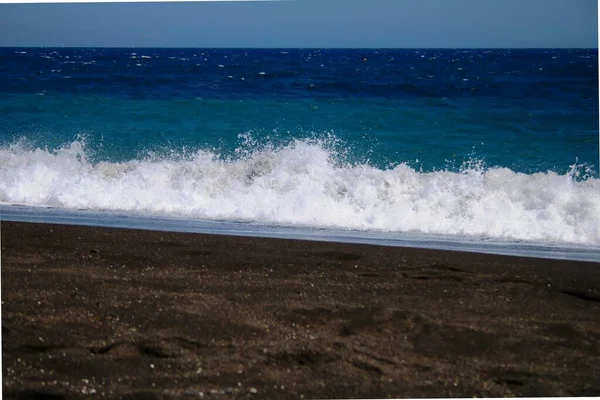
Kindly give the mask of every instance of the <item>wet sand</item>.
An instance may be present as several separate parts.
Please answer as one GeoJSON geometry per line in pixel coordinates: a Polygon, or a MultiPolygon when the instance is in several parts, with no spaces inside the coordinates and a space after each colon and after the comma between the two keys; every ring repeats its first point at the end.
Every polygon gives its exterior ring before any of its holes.
{"type": "Polygon", "coordinates": [[[600,263],[552,260],[379,246],[39,224],[1,222],[2,351],[3,393],[6,398],[111,398],[343,398],[515,396],[600,396],[600,263]]]}

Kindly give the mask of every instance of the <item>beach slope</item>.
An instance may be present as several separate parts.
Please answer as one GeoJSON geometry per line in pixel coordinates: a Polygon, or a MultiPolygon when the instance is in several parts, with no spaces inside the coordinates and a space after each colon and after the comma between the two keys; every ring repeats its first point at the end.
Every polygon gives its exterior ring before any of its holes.
{"type": "Polygon", "coordinates": [[[2,351],[3,394],[7,398],[86,398],[93,394],[107,398],[186,398],[204,396],[226,398],[342,398],[600,395],[600,263],[540,259],[430,250],[350,244],[10,222],[1,223],[2,351]]]}

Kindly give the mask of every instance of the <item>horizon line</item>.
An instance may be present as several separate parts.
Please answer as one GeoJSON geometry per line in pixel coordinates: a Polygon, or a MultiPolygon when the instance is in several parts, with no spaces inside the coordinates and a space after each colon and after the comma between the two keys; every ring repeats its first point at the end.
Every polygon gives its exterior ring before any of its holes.
{"type": "Polygon", "coordinates": [[[272,46],[265,46],[261,47],[251,46],[128,46],[119,46],[89,45],[85,46],[77,45],[63,45],[65,46],[55,45],[0,45],[0,48],[67,48],[80,49],[87,48],[110,49],[233,49],[242,49],[246,50],[251,49],[272,49],[301,50],[305,49],[334,50],[340,49],[347,50],[408,50],[412,49],[427,50],[498,50],[506,49],[533,50],[576,49],[593,49],[598,50],[598,46],[589,47],[585,46],[567,47],[568,46],[548,47],[544,46],[536,47],[518,47],[502,46],[480,47],[420,47],[416,46],[402,47],[360,47],[338,46],[330,47],[308,46],[294,46],[290,47],[272,46]]]}

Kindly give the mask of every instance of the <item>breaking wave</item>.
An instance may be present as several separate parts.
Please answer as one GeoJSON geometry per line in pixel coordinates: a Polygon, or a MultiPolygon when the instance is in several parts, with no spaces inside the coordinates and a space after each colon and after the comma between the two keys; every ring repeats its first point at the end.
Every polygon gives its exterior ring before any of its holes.
{"type": "Polygon", "coordinates": [[[475,162],[459,171],[421,172],[404,163],[385,169],[378,169],[366,163],[344,163],[344,157],[324,140],[299,139],[277,146],[258,146],[244,145],[231,157],[223,157],[211,150],[183,151],[166,156],[147,155],[127,162],[92,161],[84,140],[77,140],[56,150],[33,148],[22,142],[0,148],[0,203],[77,209],[127,211],[205,219],[255,221],[273,224],[379,231],[432,233],[527,241],[600,245],[600,180],[586,175],[585,167],[574,165],[570,172],[562,175],[552,172],[528,174],[518,173],[506,168],[485,168],[475,162]]]}

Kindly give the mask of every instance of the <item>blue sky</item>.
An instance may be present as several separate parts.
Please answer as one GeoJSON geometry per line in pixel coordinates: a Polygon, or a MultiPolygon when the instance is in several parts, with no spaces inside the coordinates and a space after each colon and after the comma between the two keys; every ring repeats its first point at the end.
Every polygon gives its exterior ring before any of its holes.
{"type": "Polygon", "coordinates": [[[596,0],[293,0],[260,2],[206,2],[37,4],[0,4],[0,46],[91,46],[114,47],[405,47],[433,48],[482,47],[598,47],[598,5],[596,0]]]}

